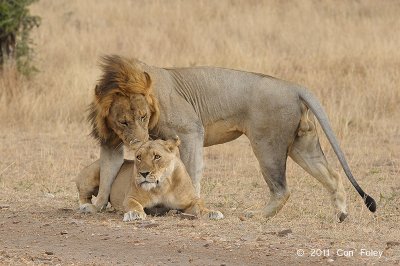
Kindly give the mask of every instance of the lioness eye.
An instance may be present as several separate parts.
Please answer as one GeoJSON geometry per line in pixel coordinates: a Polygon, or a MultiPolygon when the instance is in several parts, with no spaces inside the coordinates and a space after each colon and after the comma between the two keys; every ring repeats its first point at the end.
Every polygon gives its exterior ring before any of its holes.
{"type": "Polygon", "coordinates": [[[147,116],[147,114],[146,114],[140,118],[141,122],[144,122],[146,120],[147,116]]]}
{"type": "Polygon", "coordinates": [[[124,126],[128,126],[128,125],[127,121],[120,121],[119,123],[124,126]]]}
{"type": "Polygon", "coordinates": [[[159,155],[155,155],[154,158],[156,160],[158,160],[162,157],[159,155]]]}
{"type": "Polygon", "coordinates": [[[141,159],[141,155],[137,155],[136,158],[138,161],[141,161],[142,157],[141,159]]]}

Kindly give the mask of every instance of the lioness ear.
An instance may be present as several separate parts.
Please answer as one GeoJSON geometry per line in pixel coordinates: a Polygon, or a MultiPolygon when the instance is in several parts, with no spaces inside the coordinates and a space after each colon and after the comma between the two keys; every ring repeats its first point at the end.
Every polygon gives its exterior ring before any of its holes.
{"type": "Polygon", "coordinates": [[[167,148],[168,149],[172,152],[174,152],[181,143],[181,142],[178,136],[176,136],[172,139],[169,139],[165,141],[165,145],[167,148]]]}
{"type": "Polygon", "coordinates": [[[149,74],[146,72],[144,72],[145,78],[146,78],[146,82],[145,86],[148,93],[149,92],[151,87],[152,81],[149,74]]]}

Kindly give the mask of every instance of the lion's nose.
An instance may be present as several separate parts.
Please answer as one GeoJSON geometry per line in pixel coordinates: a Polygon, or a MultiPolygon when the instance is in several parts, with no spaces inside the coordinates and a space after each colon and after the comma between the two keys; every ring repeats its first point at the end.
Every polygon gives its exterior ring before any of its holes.
{"type": "Polygon", "coordinates": [[[150,172],[140,172],[141,175],[145,178],[148,176],[150,172]]]}

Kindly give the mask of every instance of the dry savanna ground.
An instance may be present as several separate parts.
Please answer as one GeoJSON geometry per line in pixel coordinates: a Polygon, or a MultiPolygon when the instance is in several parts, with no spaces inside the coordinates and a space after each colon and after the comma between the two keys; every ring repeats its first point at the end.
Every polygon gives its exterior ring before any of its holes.
{"type": "MultiPolygon", "coordinates": [[[[400,36],[397,31],[400,27],[400,5],[398,1],[156,1],[42,0],[31,6],[32,13],[42,17],[42,24],[32,35],[36,52],[35,64],[41,71],[31,79],[20,77],[10,65],[0,72],[0,264],[179,264],[214,265],[331,263],[336,264],[400,264],[399,206],[400,202],[400,111],[400,36]],[[88,135],[90,130],[85,120],[85,110],[90,101],[99,72],[97,65],[99,56],[113,53],[135,57],[155,66],[182,66],[209,65],[260,72],[305,85],[318,96],[327,112],[355,176],[363,188],[377,200],[379,210],[372,215],[345,178],[350,217],[343,224],[336,223],[330,200],[324,188],[289,159],[287,174],[292,195],[283,210],[272,219],[242,217],[243,212],[263,208],[269,193],[247,139],[240,138],[232,143],[206,148],[203,184],[203,195],[209,205],[222,211],[226,217],[223,221],[189,220],[174,216],[151,217],[145,222],[124,224],[120,214],[107,212],[96,215],[77,214],[77,193],[72,180],[81,168],[99,157],[99,148],[88,135]]],[[[320,133],[324,150],[331,163],[339,170],[337,160],[324,137],[320,133]]]]}

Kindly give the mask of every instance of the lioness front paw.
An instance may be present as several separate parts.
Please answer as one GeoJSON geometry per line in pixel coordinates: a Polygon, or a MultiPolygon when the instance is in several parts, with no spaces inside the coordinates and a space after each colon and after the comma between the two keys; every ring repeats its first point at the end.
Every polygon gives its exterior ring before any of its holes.
{"type": "Polygon", "coordinates": [[[97,212],[97,210],[96,206],[93,206],[95,205],[89,203],[85,203],[85,204],[80,205],[79,210],[79,212],[84,213],[89,213],[93,214],[97,212]]]}
{"type": "Polygon", "coordinates": [[[146,218],[146,214],[144,212],[130,211],[128,213],[127,211],[124,215],[123,221],[126,222],[137,220],[141,220],[146,218]]]}
{"type": "Polygon", "coordinates": [[[210,211],[208,214],[208,218],[212,220],[219,220],[224,218],[224,215],[219,211],[210,211]]]}

